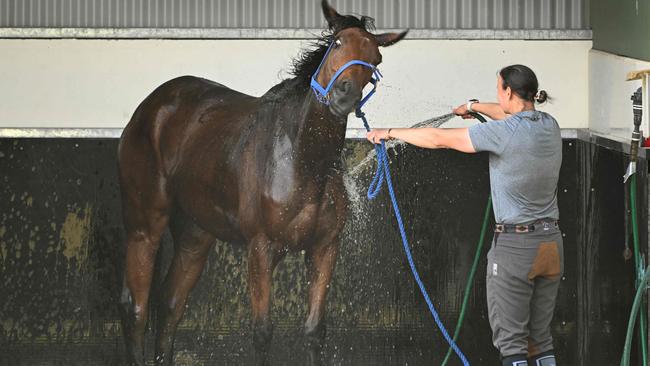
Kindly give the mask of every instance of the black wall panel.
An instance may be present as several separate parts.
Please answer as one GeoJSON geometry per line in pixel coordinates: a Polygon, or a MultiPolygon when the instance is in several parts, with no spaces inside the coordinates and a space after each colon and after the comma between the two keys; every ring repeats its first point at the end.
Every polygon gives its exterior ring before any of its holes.
{"type": "MultiPolygon", "coordinates": [[[[4,139],[0,143],[0,365],[122,365],[123,348],[117,308],[124,257],[115,139],[4,139]]],[[[625,155],[584,141],[571,139],[564,141],[564,156],[558,193],[565,244],[565,271],[552,328],[561,365],[609,365],[618,364],[634,290],[633,261],[622,259],[625,242],[623,175],[627,161],[625,155]]],[[[352,202],[329,302],[326,358],[331,365],[427,365],[439,363],[447,349],[411,276],[386,192],[373,201],[366,201],[365,190],[374,172],[374,163],[356,169],[358,175],[346,179],[352,202]]],[[[427,150],[398,146],[391,154],[393,178],[418,269],[447,328],[453,329],[459,311],[465,282],[470,269],[489,192],[486,155],[427,150]]],[[[218,242],[212,251],[201,279],[193,292],[176,340],[176,360],[179,365],[244,365],[252,362],[244,248],[218,242]]],[[[274,364],[303,364],[300,330],[305,315],[307,282],[301,252],[288,256],[275,273],[273,318],[277,326],[271,352],[274,364]]],[[[485,256],[483,252],[459,345],[475,365],[497,364],[498,356],[492,345],[485,304],[485,256]]],[[[348,140],[344,155],[349,172],[372,150],[366,141],[348,140]]],[[[153,302],[172,251],[170,237],[164,237],[153,293],[153,302]]],[[[639,188],[640,223],[647,223],[647,192],[639,188]]],[[[640,162],[639,187],[646,187],[646,160],[640,162]]],[[[647,224],[640,227],[643,249],[647,242],[647,224]]]]}

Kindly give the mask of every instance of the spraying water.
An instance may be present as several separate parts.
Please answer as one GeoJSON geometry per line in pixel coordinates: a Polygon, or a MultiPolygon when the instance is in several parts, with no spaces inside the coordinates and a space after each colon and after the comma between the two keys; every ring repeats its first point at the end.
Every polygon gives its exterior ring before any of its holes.
{"type": "MultiPolygon", "coordinates": [[[[439,127],[450,120],[456,115],[452,113],[447,114],[422,121],[410,126],[410,128],[419,128],[432,127],[436,128],[439,127]]],[[[347,174],[349,176],[354,177],[358,176],[359,172],[371,162],[375,161],[375,156],[376,154],[373,148],[364,159],[358,164],[349,170],[347,174]]],[[[385,142],[385,144],[387,150],[393,149],[394,150],[396,146],[407,144],[403,141],[397,140],[389,140],[385,142]]]]}
{"type": "MultiPolygon", "coordinates": [[[[373,164],[376,160],[376,153],[374,149],[370,149],[367,155],[357,164],[353,167],[350,168],[344,176],[344,184],[348,193],[349,200],[353,205],[353,207],[357,207],[361,199],[361,195],[356,183],[358,177],[368,168],[373,166],[373,164]]],[[[410,126],[410,128],[419,128],[432,127],[436,128],[451,120],[455,116],[452,112],[441,116],[431,118],[417,123],[410,126]]],[[[387,140],[385,144],[387,151],[394,150],[397,146],[401,146],[407,144],[403,141],[397,140],[387,140]]]]}

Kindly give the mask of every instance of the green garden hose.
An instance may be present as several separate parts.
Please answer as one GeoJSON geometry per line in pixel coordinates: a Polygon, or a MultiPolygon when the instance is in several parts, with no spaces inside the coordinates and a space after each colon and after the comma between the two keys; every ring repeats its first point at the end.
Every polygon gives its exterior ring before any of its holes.
{"type": "MultiPolygon", "coordinates": [[[[473,281],[483,248],[485,235],[486,234],[490,216],[490,212],[492,211],[492,200],[491,195],[488,198],[488,202],[486,207],[481,231],[471,270],[465,287],[463,299],[459,316],[455,329],[453,337],[454,342],[457,342],[464,319],[468,301],[473,285],[473,281]]],[[[452,354],[453,349],[450,347],[447,352],[442,365],[445,366],[452,354]]],[[[472,113],[473,116],[483,123],[487,120],[478,113],[472,113]]]]}
{"type": "Polygon", "coordinates": [[[643,106],[642,96],[643,96],[642,88],[638,88],[631,98],[633,110],[634,124],[630,146],[630,161],[625,177],[624,182],[631,178],[629,188],[630,206],[632,222],[633,242],[636,278],[635,282],[637,293],[631,316],[628,328],[628,335],[621,362],[626,364],[629,363],[630,343],[637,312],[640,312],[639,317],[639,337],[642,360],[642,365],[647,366],[647,333],[646,318],[647,307],[643,295],[646,289],[647,271],[644,271],[645,264],[644,264],[639,245],[638,221],[636,195],[637,197],[637,169],[638,151],[640,143],[642,139],[640,128],[642,122],[643,106]]]}
{"type": "Polygon", "coordinates": [[[620,365],[623,366],[629,366],[630,362],[631,346],[633,335],[633,331],[636,320],[637,314],[644,314],[641,308],[641,304],[643,303],[643,298],[650,275],[650,266],[645,269],[644,274],[637,288],[628,325],[623,353],[620,365]]]}
{"type": "MultiPolygon", "coordinates": [[[[645,287],[645,281],[647,270],[643,272],[643,260],[640,252],[639,241],[637,209],[636,199],[637,183],[636,174],[630,175],[630,204],[632,223],[633,242],[635,263],[635,271],[637,275],[636,283],[637,295],[642,300],[639,300],[641,304],[646,304],[643,300],[643,296],[639,295],[644,293],[645,287]]],[[[636,309],[633,307],[630,319],[632,328],[628,328],[628,333],[631,334],[637,312],[639,312],[639,336],[643,365],[647,366],[647,344],[646,307],[641,307],[641,309],[639,304],[636,309]]],[[[626,359],[625,348],[623,358],[626,359]]],[[[628,353],[627,360],[629,364],[629,354],[628,353]]],[[[626,340],[626,349],[627,347],[627,338],[626,340]]],[[[630,353],[628,348],[627,352],[630,353]]]]}
{"type": "MultiPolygon", "coordinates": [[[[467,305],[473,284],[473,280],[480,258],[489,221],[490,215],[492,208],[492,201],[491,196],[489,196],[487,205],[485,211],[482,228],[471,270],[465,287],[463,299],[459,316],[453,337],[454,342],[457,342],[464,319],[467,305]]],[[[446,365],[452,353],[453,349],[450,347],[448,350],[442,365],[446,365]]]]}

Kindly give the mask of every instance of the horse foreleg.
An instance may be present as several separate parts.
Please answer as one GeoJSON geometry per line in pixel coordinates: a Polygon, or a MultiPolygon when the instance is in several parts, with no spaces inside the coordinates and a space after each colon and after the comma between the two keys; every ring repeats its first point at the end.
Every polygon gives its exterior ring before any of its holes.
{"type": "Polygon", "coordinates": [[[268,358],[268,353],[273,331],[273,327],[270,315],[272,280],[273,271],[280,258],[271,247],[271,242],[265,237],[257,237],[249,244],[248,263],[248,286],[252,309],[252,321],[253,343],[255,351],[255,366],[270,365],[268,358]]]}
{"type": "Polygon", "coordinates": [[[308,250],[305,258],[310,280],[308,306],[308,314],[304,330],[305,339],[309,357],[309,364],[313,366],[322,364],[322,347],[325,339],[326,331],[326,327],[324,322],[326,299],[335,266],[339,247],[339,238],[335,237],[322,242],[308,250]]]}
{"type": "Polygon", "coordinates": [[[209,252],[215,240],[214,236],[198,227],[192,221],[186,221],[178,229],[172,223],[172,231],[175,247],[175,253],[164,283],[158,314],[158,323],[156,339],[156,353],[155,362],[159,365],[173,365],[173,347],[176,328],[183,315],[188,296],[201,274],[209,252]]]}

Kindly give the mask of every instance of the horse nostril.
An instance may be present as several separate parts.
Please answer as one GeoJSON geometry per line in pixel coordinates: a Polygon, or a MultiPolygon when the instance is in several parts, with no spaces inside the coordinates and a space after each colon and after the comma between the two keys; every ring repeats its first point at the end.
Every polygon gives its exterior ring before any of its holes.
{"type": "Polygon", "coordinates": [[[352,82],[349,80],[342,80],[337,84],[337,88],[340,92],[344,94],[348,94],[351,90],[352,86],[352,82]]]}

